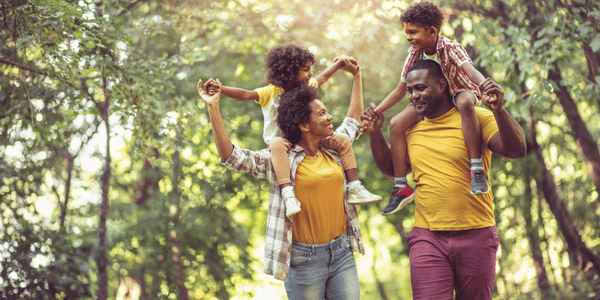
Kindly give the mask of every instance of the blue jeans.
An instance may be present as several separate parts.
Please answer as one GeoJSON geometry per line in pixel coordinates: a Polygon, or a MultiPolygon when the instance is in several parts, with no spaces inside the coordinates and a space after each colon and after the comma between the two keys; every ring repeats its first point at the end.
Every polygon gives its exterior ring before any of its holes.
{"type": "Polygon", "coordinates": [[[304,299],[315,299],[319,300],[326,299],[346,299],[350,300],[355,299],[360,299],[360,289],[356,264],[346,233],[325,244],[312,245],[293,242],[292,247],[291,264],[288,279],[285,283],[285,287],[289,300],[304,299]]]}

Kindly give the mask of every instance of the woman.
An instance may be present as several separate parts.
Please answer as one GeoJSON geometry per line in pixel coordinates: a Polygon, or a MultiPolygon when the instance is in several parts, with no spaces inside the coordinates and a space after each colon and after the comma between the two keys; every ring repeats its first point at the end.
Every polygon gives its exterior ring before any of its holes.
{"type": "MultiPolygon", "coordinates": [[[[289,299],[360,299],[358,275],[353,251],[364,253],[360,228],[355,207],[344,200],[347,195],[344,174],[337,152],[325,150],[321,144],[330,141],[326,138],[334,134],[332,119],[322,102],[316,98],[316,89],[305,86],[282,93],[277,121],[286,138],[296,145],[289,152],[292,183],[295,187],[297,199],[301,202],[302,210],[290,218],[286,217],[281,193],[272,167],[269,150],[254,151],[238,148],[233,145],[225,129],[219,108],[220,91],[217,84],[211,84],[212,78],[203,87],[200,79],[197,88],[200,95],[207,105],[215,141],[222,163],[231,169],[247,172],[259,178],[268,178],[270,185],[270,195],[263,272],[285,282],[286,291],[289,299]],[[216,93],[209,92],[209,85],[216,93]]],[[[344,69],[354,75],[354,81],[352,95],[347,116],[341,126],[336,130],[336,134],[344,134],[354,141],[360,134],[359,119],[363,109],[361,73],[359,66],[346,63],[344,69]]]]}

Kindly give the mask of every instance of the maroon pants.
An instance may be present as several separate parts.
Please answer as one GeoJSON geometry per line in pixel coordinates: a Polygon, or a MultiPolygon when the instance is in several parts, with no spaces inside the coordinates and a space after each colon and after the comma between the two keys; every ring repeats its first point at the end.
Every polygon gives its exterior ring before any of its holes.
{"type": "Polygon", "coordinates": [[[492,295],[495,278],[496,254],[499,244],[496,227],[459,231],[431,231],[427,229],[414,227],[407,237],[410,255],[411,279],[413,294],[413,299],[454,299],[454,293],[457,300],[468,299],[492,299],[492,295]]]}

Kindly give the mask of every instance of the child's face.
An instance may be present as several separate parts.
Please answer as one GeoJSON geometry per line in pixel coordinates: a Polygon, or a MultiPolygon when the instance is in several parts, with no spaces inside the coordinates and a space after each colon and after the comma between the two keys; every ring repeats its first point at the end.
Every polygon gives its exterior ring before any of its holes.
{"type": "Polygon", "coordinates": [[[304,85],[308,85],[308,84],[310,80],[313,75],[312,70],[312,64],[309,62],[307,63],[301,67],[298,73],[297,79],[296,79],[299,84],[304,85]]]}
{"type": "Polygon", "coordinates": [[[416,23],[404,22],[404,29],[407,35],[407,41],[411,44],[413,49],[417,52],[423,50],[428,54],[432,54],[435,53],[437,42],[437,30],[433,27],[424,27],[421,25],[416,23]]]}

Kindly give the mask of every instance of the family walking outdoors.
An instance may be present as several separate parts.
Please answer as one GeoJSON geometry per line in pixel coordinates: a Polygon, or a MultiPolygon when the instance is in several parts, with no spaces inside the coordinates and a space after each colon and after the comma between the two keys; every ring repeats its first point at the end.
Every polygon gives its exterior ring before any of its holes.
{"type": "Polygon", "coordinates": [[[362,77],[362,66],[352,57],[340,56],[320,74],[313,78],[312,67],[315,61],[312,52],[294,44],[275,46],[265,56],[268,86],[251,90],[225,86],[217,79],[199,80],[197,89],[208,110],[215,144],[222,163],[230,169],[246,172],[269,181],[269,200],[263,271],[283,281],[289,299],[360,299],[360,288],[354,252],[365,253],[356,205],[378,204],[383,198],[366,190],[359,179],[352,144],[363,133],[368,133],[374,161],[383,174],[395,181],[382,215],[394,214],[413,200],[415,207],[415,224],[407,238],[413,299],[492,299],[495,277],[496,253],[499,246],[489,174],[492,152],[507,158],[522,158],[526,151],[524,131],[503,107],[504,92],[501,86],[475,69],[467,53],[460,44],[439,34],[444,17],[441,8],[427,1],[409,5],[400,18],[411,45],[397,87],[376,107],[373,103],[364,111],[362,77]],[[264,118],[263,138],[268,147],[257,151],[239,148],[231,142],[220,113],[221,94],[240,101],[254,100],[262,106],[264,118]],[[346,117],[338,128],[334,129],[332,117],[315,91],[340,69],[353,75],[353,86],[346,117]],[[383,132],[384,112],[398,103],[407,94],[410,104],[389,121],[390,144],[383,132]],[[414,189],[407,184],[406,175],[413,172],[414,189]]]}

